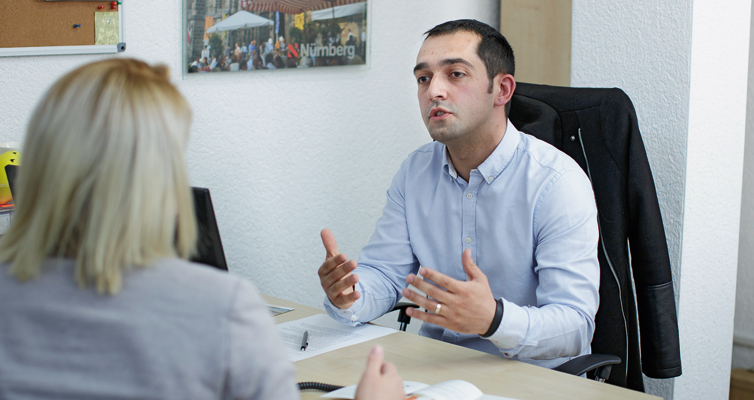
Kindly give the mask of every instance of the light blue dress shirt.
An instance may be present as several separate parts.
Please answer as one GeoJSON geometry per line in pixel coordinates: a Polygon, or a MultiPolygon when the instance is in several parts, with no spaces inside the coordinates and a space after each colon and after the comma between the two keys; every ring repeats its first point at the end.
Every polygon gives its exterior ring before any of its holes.
{"type": "Polygon", "coordinates": [[[598,237],[597,214],[592,187],[587,177],[575,161],[550,145],[518,130],[508,121],[506,133],[494,152],[476,169],[471,171],[469,183],[458,175],[448,157],[445,145],[435,142],[424,145],[409,155],[394,178],[387,194],[387,202],[368,245],[362,249],[355,272],[360,278],[356,288],[363,295],[349,309],[339,310],[325,297],[325,309],[334,318],[351,326],[373,320],[390,310],[401,297],[401,290],[406,287],[405,277],[410,273],[416,274],[420,266],[427,266],[458,280],[467,281],[461,260],[462,252],[470,247],[473,260],[487,276],[494,297],[503,299],[504,315],[498,330],[487,340],[475,334],[462,334],[424,322],[419,334],[447,342],[547,367],[554,367],[576,356],[589,353],[599,301],[598,291],[600,276],[597,254],[598,237]]]}

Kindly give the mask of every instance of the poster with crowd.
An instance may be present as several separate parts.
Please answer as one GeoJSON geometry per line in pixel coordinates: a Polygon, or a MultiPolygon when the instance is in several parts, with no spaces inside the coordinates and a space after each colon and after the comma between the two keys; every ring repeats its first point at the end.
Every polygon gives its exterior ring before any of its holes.
{"type": "Polygon", "coordinates": [[[363,0],[184,0],[186,33],[185,56],[185,72],[190,73],[204,73],[231,72],[353,65],[364,65],[367,59],[367,1],[363,0]]]}

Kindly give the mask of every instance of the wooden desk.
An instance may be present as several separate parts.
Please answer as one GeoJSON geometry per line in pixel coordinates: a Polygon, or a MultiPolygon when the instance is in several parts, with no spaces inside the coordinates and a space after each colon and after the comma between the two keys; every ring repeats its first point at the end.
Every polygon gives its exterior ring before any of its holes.
{"type": "MultiPolygon", "coordinates": [[[[473,383],[484,393],[524,400],[529,399],[659,399],[653,396],[515,361],[408,333],[400,332],[296,362],[297,382],[313,381],[345,386],[357,384],[365,367],[368,353],[375,344],[381,344],[385,349],[386,359],[396,365],[401,376],[405,380],[432,384],[452,379],[460,379],[473,383]]],[[[275,317],[277,322],[285,322],[324,312],[318,309],[268,296],[263,296],[269,304],[291,307],[296,310],[275,317]]],[[[318,399],[322,392],[303,392],[301,399],[318,399]]]]}

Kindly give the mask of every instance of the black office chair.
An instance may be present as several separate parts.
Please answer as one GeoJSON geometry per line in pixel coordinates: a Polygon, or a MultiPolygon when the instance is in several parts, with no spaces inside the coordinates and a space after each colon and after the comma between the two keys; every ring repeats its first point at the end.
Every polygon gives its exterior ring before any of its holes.
{"type": "Polygon", "coordinates": [[[398,302],[393,308],[390,312],[398,311],[399,312],[397,320],[400,323],[399,328],[402,332],[407,330],[407,325],[411,322],[411,317],[407,315],[406,310],[409,308],[420,308],[419,306],[413,303],[407,302],[398,302]]]}
{"type": "MultiPolygon", "coordinates": [[[[600,306],[595,319],[595,331],[591,345],[593,354],[577,357],[554,369],[576,375],[586,374],[592,378],[639,391],[644,391],[642,372],[653,378],[670,378],[682,374],[675,302],[667,245],[654,183],[641,136],[634,108],[628,96],[619,89],[572,88],[518,83],[512,99],[509,118],[516,128],[547,142],[569,155],[582,167],[592,183],[598,210],[600,237],[598,248],[601,278],[600,289],[600,306]]],[[[410,321],[404,310],[411,304],[400,303],[393,309],[398,311],[402,331],[410,321]]]]}
{"type": "Polygon", "coordinates": [[[635,110],[628,96],[621,89],[570,88],[518,83],[511,102],[510,121],[520,130],[547,142],[569,155],[582,167],[592,183],[598,211],[598,225],[600,232],[598,251],[601,275],[600,290],[600,306],[595,319],[595,331],[591,345],[593,353],[612,355],[622,360],[614,367],[606,382],[640,391],[644,390],[642,372],[651,378],[669,378],[681,375],[681,366],[677,317],[668,249],[653,177],[639,130],[635,110]]]}

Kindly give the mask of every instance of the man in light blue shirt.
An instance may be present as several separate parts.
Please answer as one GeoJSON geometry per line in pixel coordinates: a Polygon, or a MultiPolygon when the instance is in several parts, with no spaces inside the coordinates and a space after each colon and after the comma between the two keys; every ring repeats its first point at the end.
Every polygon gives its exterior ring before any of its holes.
{"type": "Polygon", "coordinates": [[[332,317],[351,326],[370,321],[387,313],[403,295],[428,311],[408,309],[411,316],[423,321],[421,335],[546,367],[554,367],[578,355],[589,353],[599,301],[599,281],[597,212],[591,185],[583,171],[570,157],[546,143],[518,131],[507,119],[509,103],[515,89],[513,53],[503,35],[479,21],[462,20],[444,23],[428,31],[414,68],[422,117],[434,142],[420,147],[403,162],[387,193],[387,202],[368,245],[361,252],[358,264],[337,251],[336,240],[327,228],[321,232],[328,257],[318,271],[326,295],[325,308],[332,317]],[[410,284],[428,295],[424,297],[406,288],[410,284]]]}

